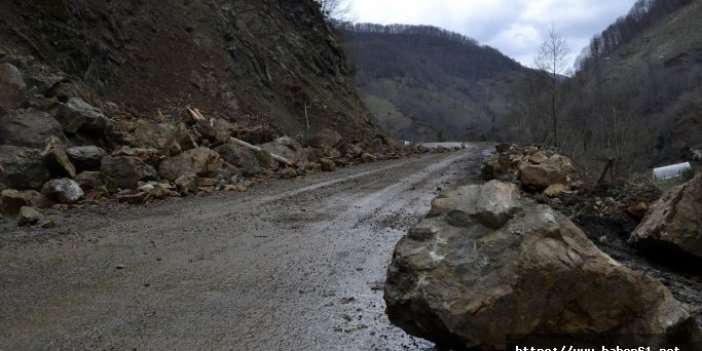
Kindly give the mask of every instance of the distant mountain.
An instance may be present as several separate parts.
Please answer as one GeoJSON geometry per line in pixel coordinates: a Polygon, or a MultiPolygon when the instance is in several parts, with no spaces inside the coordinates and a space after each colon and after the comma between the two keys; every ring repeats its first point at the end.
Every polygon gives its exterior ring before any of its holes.
{"type": "Polygon", "coordinates": [[[435,27],[427,26],[360,24],[338,23],[338,28],[343,32],[346,50],[350,63],[356,70],[357,84],[363,94],[366,104],[384,128],[396,138],[423,141],[496,139],[500,132],[493,127],[508,114],[507,96],[518,75],[527,70],[518,63],[490,47],[481,45],[473,39],[435,27]]]}

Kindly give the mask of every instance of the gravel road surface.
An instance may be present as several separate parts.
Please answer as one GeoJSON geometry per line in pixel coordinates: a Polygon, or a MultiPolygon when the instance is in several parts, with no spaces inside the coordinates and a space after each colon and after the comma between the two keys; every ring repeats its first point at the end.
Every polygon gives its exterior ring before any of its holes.
{"type": "Polygon", "coordinates": [[[223,193],[212,196],[170,200],[143,207],[130,207],[118,204],[103,204],[67,211],[57,220],[59,227],[50,232],[1,226],[0,243],[0,350],[344,350],[432,350],[433,345],[407,336],[385,318],[382,286],[394,246],[411,224],[428,211],[430,201],[440,188],[478,180],[479,165],[488,146],[470,144],[466,150],[362,165],[291,181],[279,181],[255,187],[244,193],[223,193]]]}

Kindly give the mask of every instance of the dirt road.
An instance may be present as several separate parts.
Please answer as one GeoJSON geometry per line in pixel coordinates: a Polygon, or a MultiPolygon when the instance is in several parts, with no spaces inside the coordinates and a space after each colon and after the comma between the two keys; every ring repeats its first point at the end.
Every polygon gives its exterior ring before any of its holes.
{"type": "Polygon", "coordinates": [[[245,193],[230,193],[199,198],[177,199],[141,207],[105,205],[66,213],[55,233],[27,233],[15,229],[0,235],[0,350],[410,350],[432,350],[432,345],[409,337],[389,324],[384,313],[382,286],[393,247],[414,220],[428,212],[430,198],[438,193],[437,188],[477,179],[478,166],[485,146],[472,146],[467,150],[455,153],[422,155],[414,158],[363,165],[292,181],[278,181],[266,186],[258,186],[245,193]]]}

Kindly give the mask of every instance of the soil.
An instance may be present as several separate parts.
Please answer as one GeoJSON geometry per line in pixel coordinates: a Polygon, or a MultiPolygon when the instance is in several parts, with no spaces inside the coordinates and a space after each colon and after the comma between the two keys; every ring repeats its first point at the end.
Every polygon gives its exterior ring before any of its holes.
{"type": "Polygon", "coordinates": [[[479,166],[489,146],[472,145],[465,151],[442,154],[427,154],[406,159],[367,164],[290,181],[278,181],[266,186],[257,186],[244,193],[226,193],[199,198],[174,199],[138,208],[110,202],[67,211],[57,218],[58,228],[47,231],[11,228],[5,222],[0,240],[0,345],[7,350],[433,350],[432,344],[411,337],[389,323],[384,312],[383,291],[386,269],[395,245],[411,225],[428,211],[431,198],[443,188],[479,180],[479,166]]]}

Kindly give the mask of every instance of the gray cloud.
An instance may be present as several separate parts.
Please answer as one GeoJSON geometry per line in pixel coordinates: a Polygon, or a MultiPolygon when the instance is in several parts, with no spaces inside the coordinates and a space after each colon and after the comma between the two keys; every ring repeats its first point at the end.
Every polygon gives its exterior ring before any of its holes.
{"type": "Polygon", "coordinates": [[[532,66],[543,37],[552,24],[566,40],[571,50],[569,60],[573,63],[592,36],[600,32],[617,18],[626,14],[636,0],[431,0],[350,0],[353,12],[351,16],[354,21],[387,24],[399,23],[433,25],[461,33],[496,48],[525,65],[532,66]]]}

